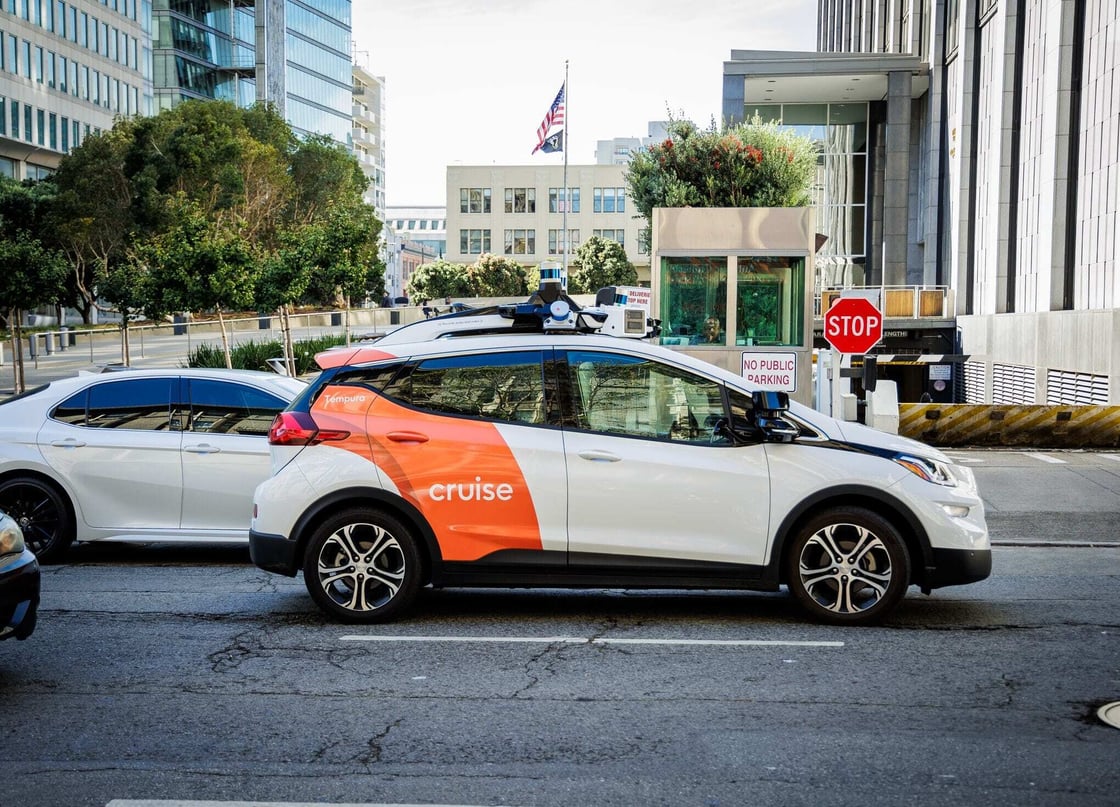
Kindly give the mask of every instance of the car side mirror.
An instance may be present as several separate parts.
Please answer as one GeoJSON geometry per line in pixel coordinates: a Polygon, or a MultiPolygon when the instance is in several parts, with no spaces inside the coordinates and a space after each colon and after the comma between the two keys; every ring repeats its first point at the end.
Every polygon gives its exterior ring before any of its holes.
{"type": "Polygon", "coordinates": [[[782,417],[783,413],[789,410],[789,400],[788,393],[780,391],[755,391],[752,395],[753,408],[755,424],[767,441],[787,443],[793,441],[799,435],[800,431],[796,425],[782,417]]]}

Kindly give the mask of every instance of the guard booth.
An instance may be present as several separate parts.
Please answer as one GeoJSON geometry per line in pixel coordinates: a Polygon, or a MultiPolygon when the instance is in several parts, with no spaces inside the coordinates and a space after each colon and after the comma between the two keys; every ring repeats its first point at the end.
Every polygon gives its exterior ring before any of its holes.
{"type": "Polygon", "coordinates": [[[813,299],[814,257],[816,246],[814,210],[806,208],[655,208],[652,214],[651,273],[653,315],[661,319],[660,343],[744,376],[753,389],[787,391],[792,399],[810,405],[812,398],[813,299]]]}

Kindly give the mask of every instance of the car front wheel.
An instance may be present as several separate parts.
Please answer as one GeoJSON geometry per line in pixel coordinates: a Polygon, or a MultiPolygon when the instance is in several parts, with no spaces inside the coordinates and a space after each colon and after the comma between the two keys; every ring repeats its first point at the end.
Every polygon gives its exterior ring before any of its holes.
{"type": "Polygon", "coordinates": [[[410,531],[394,517],[373,510],[351,509],[327,519],[314,535],[306,552],[304,566],[305,583],[312,598],[328,614],[344,622],[357,623],[377,623],[391,619],[410,606],[418,591],[421,568],[420,556],[410,531]]]}
{"type": "Polygon", "coordinates": [[[910,561],[904,541],[891,523],[872,511],[855,507],[834,508],[814,517],[797,534],[788,556],[787,582],[791,591],[806,610],[817,619],[834,624],[869,624],[879,621],[897,606],[909,585],[910,561]]]}
{"type": "Polygon", "coordinates": [[[74,539],[74,523],[64,495],[51,484],[34,477],[9,477],[0,484],[0,510],[6,513],[20,526],[27,546],[36,556],[40,563],[47,564],[59,562],[74,539]]]}

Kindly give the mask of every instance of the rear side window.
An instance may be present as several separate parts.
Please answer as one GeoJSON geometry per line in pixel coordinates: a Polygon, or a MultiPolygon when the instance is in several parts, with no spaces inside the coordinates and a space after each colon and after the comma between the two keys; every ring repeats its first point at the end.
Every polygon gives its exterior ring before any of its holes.
{"type": "Polygon", "coordinates": [[[84,389],[59,404],[52,413],[51,417],[56,420],[73,425],[85,425],[87,411],[88,389],[84,389]]]}
{"type": "Polygon", "coordinates": [[[169,430],[172,389],[179,382],[177,377],[154,379],[132,379],[96,384],[88,389],[88,413],[84,425],[88,427],[156,431],[169,430]]]}
{"type": "Polygon", "coordinates": [[[287,401],[261,390],[240,384],[211,380],[189,379],[188,384],[190,400],[190,417],[188,430],[194,432],[230,434],[253,436],[267,436],[271,424],[277,414],[287,406],[287,401]]]}
{"type": "Polygon", "coordinates": [[[398,378],[385,390],[385,394],[424,410],[437,413],[528,424],[542,424],[546,422],[545,402],[541,354],[534,351],[525,351],[432,359],[419,363],[407,377],[398,378]]]}

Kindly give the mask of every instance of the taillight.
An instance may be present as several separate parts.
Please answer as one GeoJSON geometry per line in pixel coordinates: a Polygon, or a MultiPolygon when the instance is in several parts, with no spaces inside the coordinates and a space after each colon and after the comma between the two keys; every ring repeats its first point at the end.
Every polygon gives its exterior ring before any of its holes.
{"type": "Polygon", "coordinates": [[[275,417],[269,432],[269,444],[274,445],[299,446],[304,445],[313,445],[323,442],[346,440],[350,435],[350,431],[322,429],[307,412],[281,412],[275,417]]]}

